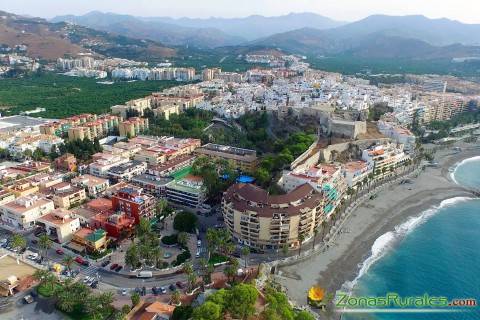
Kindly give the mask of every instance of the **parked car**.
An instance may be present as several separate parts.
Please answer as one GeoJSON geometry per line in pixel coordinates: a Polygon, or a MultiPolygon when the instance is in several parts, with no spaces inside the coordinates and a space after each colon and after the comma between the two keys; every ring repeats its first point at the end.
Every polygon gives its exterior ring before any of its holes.
{"type": "Polygon", "coordinates": [[[197,247],[201,247],[202,243],[203,242],[199,239],[198,241],[197,239],[197,247]]]}
{"type": "Polygon", "coordinates": [[[110,266],[110,270],[113,270],[117,268],[119,266],[117,265],[119,264],[115,263],[110,266]]]}
{"type": "Polygon", "coordinates": [[[63,255],[64,253],[65,252],[61,249],[57,249],[56,252],[58,255],[63,255]]]}
{"type": "Polygon", "coordinates": [[[154,295],[158,295],[159,291],[160,290],[156,288],[158,287],[153,286],[155,287],[152,287],[152,292],[154,295]]]}
{"type": "Polygon", "coordinates": [[[166,288],[165,287],[161,287],[159,288],[161,293],[164,294],[168,293],[167,292],[166,288]]]}
{"type": "Polygon", "coordinates": [[[127,292],[126,288],[125,290],[124,288],[121,292],[122,296],[126,296],[127,292]]]}
{"type": "Polygon", "coordinates": [[[89,267],[88,266],[91,264],[88,261],[79,256],[78,255],[75,259],[76,262],[81,265],[89,267]]]}
{"type": "Polygon", "coordinates": [[[123,268],[123,266],[119,265],[115,268],[115,272],[118,272],[122,270],[123,268]]]}
{"type": "Polygon", "coordinates": [[[31,242],[33,244],[37,244],[38,242],[38,240],[34,239],[32,239],[31,242]]]}
{"type": "Polygon", "coordinates": [[[170,283],[169,288],[171,291],[175,291],[176,289],[176,288],[175,284],[171,284],[170,283]]]}
{"type": "Polygon", "coordinates": [[[23,299],[26,304],[30,304],[34,302],[34,297],[33,299],[32,295],[28,294],[29,295],[26,295],[23,299]]]}
{"type": "Polygon", "coordinates": [[[94,280],[90,285],[90,287],[94,289],[97,288],[98,284],[98,280],[94,280]]]}
{"type": "Polygon", "coordinates": [[[198,249],[197,248],[196,254],[196,258],[199,258],[201,254],[200,250],[198,249]]]}
{"type": "Polygon", "coordinates": [[[110,265],[110,261],[108,260],[106,260],[102,262],[101,265],[102,267],[106,267],[109,263],[110,265]]]}
{"type": "Polygon", "coordinates": [[[185,286],[184,285],[181,281],[177,281],[179,282],[176,282],[176,286],[181,289],[185,286]]]}

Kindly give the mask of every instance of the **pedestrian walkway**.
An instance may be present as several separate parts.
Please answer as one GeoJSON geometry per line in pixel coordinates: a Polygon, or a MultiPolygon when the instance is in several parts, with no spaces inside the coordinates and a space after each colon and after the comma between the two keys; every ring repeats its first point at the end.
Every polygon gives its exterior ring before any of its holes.
{"type": "Polygon", "coordinates": [[[98,272],[99,268],[98,267],[94,265],[90,265],[90,266],[84,269],[81,269],[81,273],[86,276],[96,276],[98,272]]]}

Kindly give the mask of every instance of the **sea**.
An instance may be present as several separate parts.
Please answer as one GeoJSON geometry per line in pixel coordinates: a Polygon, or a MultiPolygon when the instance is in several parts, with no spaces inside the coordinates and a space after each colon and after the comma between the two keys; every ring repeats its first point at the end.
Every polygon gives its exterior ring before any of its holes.
{"type": "MultiPolygon", "coordinates": [[[[446,200],[438,205],[418,214],[389,232],[379,237],[372,246],[371,255],[361,266],[359,273],[355,280],[344,285],[344,289],[350,292],[352,296],[384,296],[389,293],[397,293],[400,297],[421,296],[425,295],[447,297],[448,299],[475,298],[480,305],[480,199],[458,197],[446,200]]],[[[397,307],[393,313],[376,312],[354,313],[343,314],[342,320],[395,320],[399,319],[452,320],[480,320],[480,306],[464,308],[447,308],[438,312],[434,312],[428,308],[407,308],[412,310],[407,312],[397,307]]],[[[458,184],[480,189],[480,156],[462,161],[451,170],[452,179],[458,184]]]]}

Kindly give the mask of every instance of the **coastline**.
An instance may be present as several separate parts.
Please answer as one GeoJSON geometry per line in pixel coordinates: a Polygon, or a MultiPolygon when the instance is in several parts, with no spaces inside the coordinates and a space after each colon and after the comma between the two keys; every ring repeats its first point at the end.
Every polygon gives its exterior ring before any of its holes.
{"type": "Polygon", "coordinates": [[[448,199],[460,197],[473,197],[471,193],[457,184],[452,180],[449,169],[456,164],[466,159],[480,155],[478,144],[462,144],[464,151],[458,153],[448,149],[438,151],[435,156],[440,165],[436,168],[429,167],[416,178],[412,178],[412,184],[392,185],[385,189],[378,192],[378,197],[373,200],[368,200],[356,209],[342,227],[343,232],[338,235],[333,244],[329,249],[308,259],[289,266],[280,267],[276,278],[287,290],[289,297],[299,305],[305,305],[308,288],[316,283],[332,293],[342,288],[343,285],[357,278],[360,268],[376,249],[372,247],[377,239],[381,242],[388,239],[378,239],[410,220],[421,215],[448,199]]]}

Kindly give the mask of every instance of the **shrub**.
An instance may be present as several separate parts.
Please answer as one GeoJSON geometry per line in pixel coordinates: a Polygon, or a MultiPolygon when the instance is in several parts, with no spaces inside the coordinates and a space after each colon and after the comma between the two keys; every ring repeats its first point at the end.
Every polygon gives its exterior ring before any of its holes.
{"type": "Polygon", "coordinates": [[[162,237],[161,242],[166,245],[173,245],[178,243],[178,234],[174,234],[170,235],[162,237]]]}

